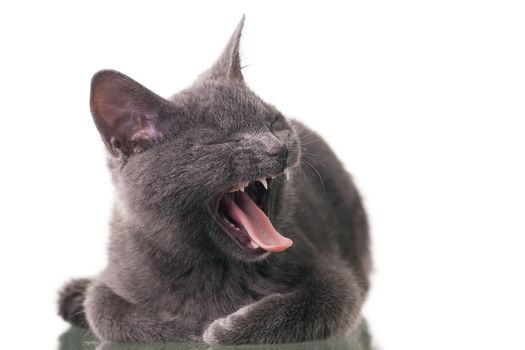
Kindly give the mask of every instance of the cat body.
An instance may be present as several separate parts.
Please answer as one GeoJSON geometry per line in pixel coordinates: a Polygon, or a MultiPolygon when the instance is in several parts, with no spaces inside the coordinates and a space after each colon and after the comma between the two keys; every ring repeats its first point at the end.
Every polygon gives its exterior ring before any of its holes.
{"type": "Polygon", "coordinates": [[[166,101],[119,72],[103,71],[96,74],[92,83],[91,106],[95,122],[109,151],[108,164],[116,190],[116,200],[112,214],[108,266],[96,278],[74,280],[62,290],[59,302],[60,314],[71,323],[90,328],[100,339],[112,341],[147,342],[204,341],[210,344],[251,344],[292,342],[321,339],[344,334],[355,326],[368,289],[368,274],[371,266],[367,220],[358,192],[341,163],[322,139],[297,121],[288,120],[248,89],[242,76],[238,51],[242,20],[221,56],[191,87],[166,101]]]}

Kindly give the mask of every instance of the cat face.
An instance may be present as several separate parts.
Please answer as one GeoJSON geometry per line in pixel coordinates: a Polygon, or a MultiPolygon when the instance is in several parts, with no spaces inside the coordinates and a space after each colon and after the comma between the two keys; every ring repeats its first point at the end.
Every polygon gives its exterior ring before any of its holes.
{"type": "Polygon", "coordinates": [[[288,248],[293,243],[276,231],[270,219],[273,215],[271,204],[280,193],[291,168],[298,163],[300,155],[299,140],[294,129],[276,108],[264,102],[247,87],[241,73],[239,54],[239,40],[243,22],[241,21],[221,56],[213,66],[201,75],[191,87],[178,93],[170,100],[164,99],[117,71],[101,71],[92,78],[91,107],[95,123],[110,154],[110,167],[120,200],[120,209],[126,212],[127,219],[146,226],[157,241],[171,242],[183,239],[214,246],[224,253],[246,261],[259,260],[270,252],[278,252],[288,248]],[[166,227],[172,228],[173,232],[166,233],[166,227]],[[159,234],[152,233],[158,228],[159,234]]]}

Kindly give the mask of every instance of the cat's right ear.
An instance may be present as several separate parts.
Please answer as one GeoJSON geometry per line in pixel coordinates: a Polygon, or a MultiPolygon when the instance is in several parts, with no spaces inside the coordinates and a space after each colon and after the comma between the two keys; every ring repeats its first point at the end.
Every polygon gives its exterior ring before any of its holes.
{"type": "Polygon", "coordinates": [[[244,79],[241,70],[242,69],[239,51],[241,35],[245,20],[245,16],[243,15],[239,23],[230,38],[226,46],[220,56],[212,66],[206,71],[200,75],[199,80],[213,80],[224,79],[240,81],[244,81],[244,79]]]}
{"type": "Polygon", "coordinates": [[[132,79],[121,73],[111,70],[104,70],[95,74],[92,79],[91,88],[90,105],[93,118],[97,128],[110,153],[115,156],[124,155],[128,156],[141,151],[151,143],[162,138],[166,123],[166,115],[170,107],[169,102],[154,93],[132,79]]]}

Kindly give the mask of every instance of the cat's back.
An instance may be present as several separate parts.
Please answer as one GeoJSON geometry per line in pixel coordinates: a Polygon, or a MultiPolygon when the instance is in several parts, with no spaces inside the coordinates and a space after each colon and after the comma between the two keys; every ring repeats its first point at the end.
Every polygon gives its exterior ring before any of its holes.
{"type": "Polygon", "coordinates": [[[316,133],[297,121],[292,121],[301,141],[301,161],[293,180],[293,186],[296,198],[294,214],[296,223],[309,241],[316,247],[320,253],[329,256],[340,256],[364,276],[368,274],[370,267],[369,238],[367,218],[360,195],[351,177],[335,154],[324,140],[316,133]]]}

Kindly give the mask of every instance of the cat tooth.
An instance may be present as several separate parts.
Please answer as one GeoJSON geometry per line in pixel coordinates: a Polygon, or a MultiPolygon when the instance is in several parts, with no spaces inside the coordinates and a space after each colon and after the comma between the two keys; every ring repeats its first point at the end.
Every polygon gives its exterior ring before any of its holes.
{"type": "Polygon", "coordinates": [[[259,245],[253,241],[250,241],[250,246],[255,249],[259,248],[259,245]]]}
{"type": "Polygon", "coordinates": [[[287,180],[289,180],[289,175],[290,177],[289,173],[289,169],[287,168],[284,169],[284,174],[287,180]]]}
{"type": "Polygon", "coordinates": [[[260,179],[257,180],[266,188],[264,189],[268,189],[268,186],[266,178],[262,178],[260,179]]]}
{"type": "Polygon", "coordinates": [[[240,191],[244,192],[245,188],[246,187],[247,187],[249,182],[243,182],[237,187],[236,191],[240,191]]]}

